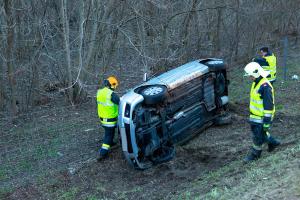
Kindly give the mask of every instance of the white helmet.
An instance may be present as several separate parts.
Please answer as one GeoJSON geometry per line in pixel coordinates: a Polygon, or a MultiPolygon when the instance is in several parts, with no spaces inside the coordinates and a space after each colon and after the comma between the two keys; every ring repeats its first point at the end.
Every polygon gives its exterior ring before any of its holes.
{"type": "Polygon", "coordinates": [[[254,78],[258,78],[260,76],[264,77],[264,78],[268,76],[270,74],[269,72],[264,70],[258,63],[254,62],[251,62],[247,64],[244,69],[245,73],[244,77],[245,76],[253,76],[254,78]]]}

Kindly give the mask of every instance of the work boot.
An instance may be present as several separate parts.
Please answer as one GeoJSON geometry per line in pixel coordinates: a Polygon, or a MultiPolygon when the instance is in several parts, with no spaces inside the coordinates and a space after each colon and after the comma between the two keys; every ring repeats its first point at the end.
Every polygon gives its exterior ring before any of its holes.
{"type": "Polygon", "coordinates": [[[112,141],[111,146],[112,147],[114,147],[118,145],[118,142],[112,141]]]}
{"type": "Polygon", "coordinates": [[[281,144],[280,142],[271,136],[268,138],[268,152],[271,152],[277,147],[281,144]]]}
{"type": "Polygon", "coordinates": [[[257,150],[253,148],[251,148],[251,150],[249,154],[245,157],[243,161],[246,163],[248,163],[252,161],[257,160],[259,158],[260,158],[262,150],[257,150]]]}
{"type": "Polygon", "coordinates": [[[99,162],[107,158],[108,156],[108,150],[102,149],[102,147],[99,151],[99,155],[97,159],[98,163],[99,162]]]}

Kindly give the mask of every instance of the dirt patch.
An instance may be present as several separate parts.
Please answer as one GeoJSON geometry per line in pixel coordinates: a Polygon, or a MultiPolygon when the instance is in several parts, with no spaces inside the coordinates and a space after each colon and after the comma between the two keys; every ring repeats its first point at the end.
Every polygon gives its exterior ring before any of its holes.
{"type": "Polygon", "coordinates": [[[16,188],[14,192],[3,197],[6,199],[34,199],[38,197],[42,196],[42,195],[38,189],[38,188],[32,185],[27,185],[23,187],[20,187],[16,188]]]}

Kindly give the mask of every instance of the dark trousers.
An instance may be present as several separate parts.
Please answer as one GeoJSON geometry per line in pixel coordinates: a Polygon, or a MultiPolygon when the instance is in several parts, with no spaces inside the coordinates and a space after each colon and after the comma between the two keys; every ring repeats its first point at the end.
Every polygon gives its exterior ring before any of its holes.
{"type": "Polygon", "coordinates": [[[263,124],[255,123],[251,123],[250,126],[251,126],[252,136],[253,144],[256,146],[261,147],[263,143],[267,142],[267,136],[265,132],[263,130],[263,124]]]}
{"type": "Polygon", "coordinates": [[[103,126],[103,127],[105,131],[105,133],[102,146],[100,150],[100,155],[107,155],[112,144],[113,144],[113,140],[115,132],[115,128],[117,127],[107,127],[103,126]]]}
{"type": "Polygon", "coordinates": [[[267,135],[267,134],[263,129],[263,124],[255,123],[251,123],[250,126],[251,126],[252,136],[253,144],[258,147],[260,147],[265,143],[272,144],[277,143],[276,139],[271,136],[272,135],[267,135]]]}
{"type": "Polygon", "coordinates": [[[103,143],[111,146],[113,144],[113,140],[115,132],[115,127],[107,127],[103,126],[103,127],[105,131],[104,140],[103,138],[103,143]]]}

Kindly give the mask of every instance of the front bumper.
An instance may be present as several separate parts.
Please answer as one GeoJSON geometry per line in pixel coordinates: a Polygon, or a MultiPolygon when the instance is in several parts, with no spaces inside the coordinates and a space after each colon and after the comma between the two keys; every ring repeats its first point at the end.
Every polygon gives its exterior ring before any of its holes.
{"type": "Polygon", "coordinates": [[[143,169],[148,168],[150,164],[143,163],[139,160],[138,156],[139,152],[139,149],[136,142],[135,125],[132,120],[133,116],[133,112],[138,104],[140,104],[144,100],[143,96],[138,94],[133,91],[132,91],[122,96],[122,97],[120,101],[119,108],[119,114],[118,125],[120,132],[122,144],[122,150],[127,161],[136,168],[143,169]]]}

